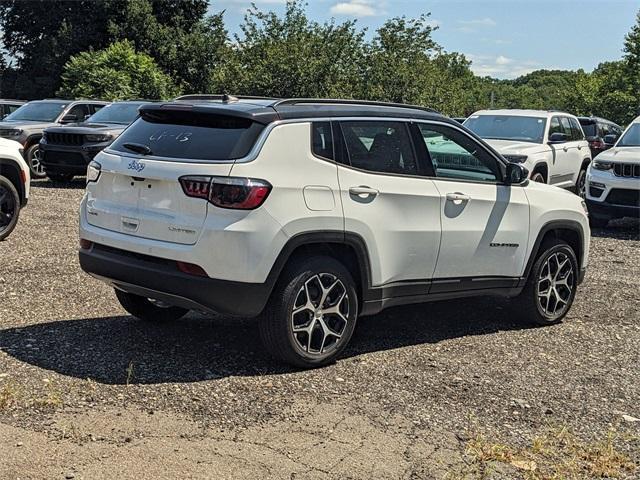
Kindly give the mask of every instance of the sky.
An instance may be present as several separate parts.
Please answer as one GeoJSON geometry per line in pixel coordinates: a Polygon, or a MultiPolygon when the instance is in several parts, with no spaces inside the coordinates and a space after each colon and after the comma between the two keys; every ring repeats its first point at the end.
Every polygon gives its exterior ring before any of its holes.
{"type": "MultiPolygon", "coordinates": [[[[463,53],[472,61],[472,70],[479,75],[505,79],[514,78],[538,69],[581,69],[592,71],[600,62],[621,59],[625,35],[635,23],[637,13],[640,9],[640,0],[377,0],[308,0],[308,17],[321,23],[334,17],[338,21],[356,19],[361,27],[367,27],[371,35],[387,18],[398,16],[417,17],[424,13],[431,13],[430,22],[439,28],[434,32],[434,38],[445,50],[463,53]]],[[[225,10],[225,23],[232,34],[237,32],[251,0],[210,0],[210,13],[225,10]]],[[[282,12],[286,0],[253,0],[260,9],[282,12]]]]}

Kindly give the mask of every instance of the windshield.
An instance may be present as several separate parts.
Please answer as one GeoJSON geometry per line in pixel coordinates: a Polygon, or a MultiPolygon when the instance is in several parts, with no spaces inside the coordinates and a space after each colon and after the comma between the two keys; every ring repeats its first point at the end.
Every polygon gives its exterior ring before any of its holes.
{"type": "Polygon", "coordinates": [[[499,115],[476,115],[468,118],[464,123],[465,126],[482,138],[486,139],[511,140],[538,143],[542,143],[547,119],[535,117],[499,115]]]}
{"type": "Polygon", "coordinates": [[[138,109],[142,103],[114,103],[105,106],[87,120],[87,122],[98,123],[108,123],[113,124],[128,125],[136,119],[138,115],[138,109]]]}
{"type": "Polygon", "coordinates": [[[14,121],[30,121],[49,122],[47,123],[55,122],[64,109],[67,105],[66,103],[50,102],[30,102],[17,109],[16,111],[5,117],[5,120],[14,121]]]}
{"type": "Polygon", "coordinates": [[[633,123],[628,129],[620,139],[616,146],[619,147],[640,147],[640,123],[633,123]]]}

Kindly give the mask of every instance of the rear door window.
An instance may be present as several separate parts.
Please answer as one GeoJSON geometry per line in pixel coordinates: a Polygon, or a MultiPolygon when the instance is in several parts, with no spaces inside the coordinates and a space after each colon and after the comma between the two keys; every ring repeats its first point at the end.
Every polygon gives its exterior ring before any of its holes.
{"type": "Polygon", "coordinates": [[[351,166],[360,169],[375,172],[410,175],[418,175],[418,168],[407,126],[404,122],[384,121],[346,121],[340,123],[351,166]]]}
{"type": "Polygon", "coordinates": [[[184,159],[203,160],[234,160],[247,156],[265,126],[247,119],[229,116],[214,115],[205,113],[170,111],[160,112],[155,111],[143,113],[109,148],[121,153],[132,154],[140,150],[140,146],[148,148],[148,155],[180,160],[184,159]],[[133,149],[126,146],[133,145],[133,149]]]}
{"type": "Polygon", "coordinates": [[[571,127],[572,136],[571,138],[576,141],[579,141],[584,140],[584,135],[580,125],[577,119],[573,118],[569,118],[570,123],[571,127]]]}
{"type": "Polygon", "coordinates": [[[330,122],[316,122],[312,124],[312,151],[314,155],[323,158],[334,160],[334,151],[332,129],[330,122]]]}

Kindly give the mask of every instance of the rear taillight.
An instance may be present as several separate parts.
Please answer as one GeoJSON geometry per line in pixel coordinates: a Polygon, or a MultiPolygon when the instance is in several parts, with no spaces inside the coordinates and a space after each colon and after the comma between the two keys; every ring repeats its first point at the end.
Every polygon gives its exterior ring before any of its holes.
{"type": "Polygon", "coordinates": [[[589,142],[591,148],[598,149],[604,149],[606,146],[604,142],[600,139],[596,140],[594,140],[589,142]]]}
{"type": "Polygon", "coordinates": [[[101,164],[95,161],[92,161],[88,164],[86,178],[87,183],[93,182],[97,181],[101,173],[101,164]]]}
{"type": "Polygon", "coordinates": [[[90,250],[93,246],[93,242],[89,241],[90,240],[82,239],[82,237],[79,241],[79,247],[84,250],[90,250]]]}
{"type": "Polygon", "coordinates": [[[257,208],[265,202],[272,188],[271,184],[263,180],[247,178],[231,177],[188,176],[179,178],[184,192],[189,197],[206,199],[215,206],[222,208],[248,210],[257,208]]]}

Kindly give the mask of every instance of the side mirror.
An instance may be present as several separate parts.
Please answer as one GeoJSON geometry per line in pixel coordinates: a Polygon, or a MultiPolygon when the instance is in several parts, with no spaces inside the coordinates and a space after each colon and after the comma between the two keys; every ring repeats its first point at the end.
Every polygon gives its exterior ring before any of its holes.
{"type": "Polygon", "coordinates": [[[618,136],[614,134],[609,134],[604,137],[604,143],[608,145],[614,145],[616,142],[618,138],[618,136]]]}
{"type": "Polygon", "coordinates": [[[568,139],[568,135],[564,133],[556,132],[550,135],[548,144],[553,144],[566,143],[568,139]]]}
{"type": "Polygon", "coordinates": [[[76,115],[72,114],[68,114],[63,117],[62,118],[59,123],[64,124],[75,123],[78,121],[78,117],[76,115]]]}
{"type": "Polygon", "coordinates": [[[516,163],[509,163],[506,168],[506,178],[505,178],[507,185],[519,185],[524,183],[528,180],[529,176],[529,171],[522,164],[516,163]]]}

